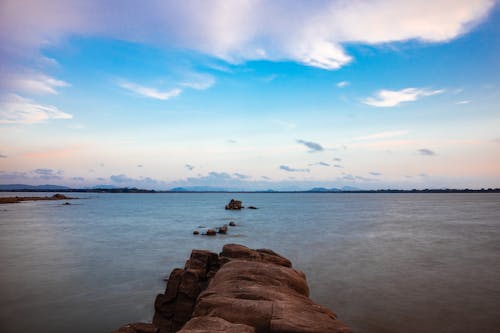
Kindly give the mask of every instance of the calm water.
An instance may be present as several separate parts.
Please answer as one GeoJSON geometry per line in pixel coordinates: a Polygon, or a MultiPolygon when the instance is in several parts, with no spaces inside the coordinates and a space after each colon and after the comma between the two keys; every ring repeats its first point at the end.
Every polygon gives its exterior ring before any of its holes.
{"type": "Polygon", "coordinates": [[[340,318],[357,332],[500,332],[500,194],[79,194],[84,200],[73,201],[71,206],[62,206],[59,201],[33,202],[0,206],[0,332],[102,333],[109,332],[125,323],[152,319],[154,295],[164,290],[163,277],[176,267],[182,267],[192,248],[208,249],[219,252],[224,243],[240,243],[253,248],[271,248],[291,259],[295,266],[306,273],[314,300],[334,310],[340,318]],[[238,224],[228,235],[211,238],[191,235],[197,226],[215,227],[233,220],[238,224]],[[226,211],[222,207],[232,197],[242,199],[244,204],[259,206],[260,210],[226,211]]]}

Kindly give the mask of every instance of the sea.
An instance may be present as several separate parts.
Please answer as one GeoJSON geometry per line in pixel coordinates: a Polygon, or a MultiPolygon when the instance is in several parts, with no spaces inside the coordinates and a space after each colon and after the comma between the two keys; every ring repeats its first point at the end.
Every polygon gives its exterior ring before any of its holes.
{"type": "MultiPolygon", "coordinates": [[[[253,248],[269,248],[289,258],[296,268],[305,272],[313,300],[333,310],[341,320],[358,333],[477,332],[487,333],[500,332],[500,194],[472,193],[439,194],[325,193],[190,193],[134,194],[66,193],[79,199],[66,206],[63,201],[37,201],[0,205],[0,332],[101,333],[108,333],[127,323],[152,320],[154,296],[165,291],[165,279],[172,269],[183,266],[192,249],[207,249],[219,253],[225,243],[237,243],[253,248]],[[221,226],[231,221],[238,225],[229,229],[228,234],[211,237],[193,235],[193,231],[221,226]],[[258,210],[226,211],[223,206],[232,198],[242,200],[244,205],[257,206],[258,210]]],[[[54,193],[0,193],[1,196],[50,195],[54,193]]]]}

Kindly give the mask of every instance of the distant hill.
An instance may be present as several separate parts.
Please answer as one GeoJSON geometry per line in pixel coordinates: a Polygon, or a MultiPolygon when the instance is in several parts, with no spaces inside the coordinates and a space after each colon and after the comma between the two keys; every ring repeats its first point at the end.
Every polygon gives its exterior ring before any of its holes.
{"type": "Polygon", "coordinates": [[[69,190],[70,188],[65,186],[53,185],[48,184],[44,185],[38,185],[16,184],[0,184],[0,191],[23,191],[28,190],[41,191],[45,190],[52,191],[60,191],[69,190]]]}
{"type": "Polygon", "coordinates": [[[207,186],[192,186],[188,187],[176,187],[169,190],[171,192],[226,192],[231,191],[231,190],[224,188],[213,187],[207,186]]]}
{"type": "Polygon", "coordinates": [[[331,189],[319,187],[318,188],[314,188],[310,190],[306,191],[307,192],[316,192],[320,193],[325,192],[340,192],[359,191],[363,191],[360,189],[355,187],[349,186],[345,186],[341,188],[329,188],[331,189]]]}

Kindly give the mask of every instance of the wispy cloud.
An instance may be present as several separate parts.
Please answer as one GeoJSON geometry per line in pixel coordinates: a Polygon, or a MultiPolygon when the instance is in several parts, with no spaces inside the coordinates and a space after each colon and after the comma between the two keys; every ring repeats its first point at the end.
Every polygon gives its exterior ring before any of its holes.
{"type": "Polygon", "coordinates": [[[320,162],[308,164],[311,166],[323,166],[328,167],[331,165],[325,162],[321,161],[320,162]]]}
{"type": "Polygon", "coordinates": [[[408,102],[415,101],[423,97],[439,94],[444,92],[444,89],[436,90],[432,90],[424,88],[408,88],[400,90],[381,90],[376,93],[374,97],[369,97],[361,101],[365,104],[377,107],[393,107],[398,105],[404,102],[408,102]]]}
{"type": "Polygon", "coordinates": [[[395,131],[388,131],[380,132],[368,135],[355,138],[353,139],[356,140],[372,140],[383,139],[405,135],[409,133],[407,130],[399,130],[395,131]]]}
{"type": "Polygon", "coordinates": [[[194,166],[190,164],[185,164],[185,168],[186,168],[191,171],[196,168],[194,167],[196,166],[194,166]]]}
{"type": "Polygon", "coordinates": [[[335,164],[334,167],[337,168],[343,168],[343,166],[338,164],[335,164]]]}
{"type": "Polygon", "coordinates": [[[215,79],[212,75],[201,73],[191,73],[187,75],[186,74],[187,78],[184,81],[179,84],[182,86],[187,87],[198,90],[205,90],[211,87],[215,84],[216,80],[215,79]]]}
{"type": "Polygon", "coordinates": [[[456,104],[460,105],[472,103],[471,102],[470,100],[463,100],[461,101],[456,102],[456,104]]]}
{"type": "Polygon", "coordinates": [[[28,94],[46,95],[47,94],[58,94],[58,88],[67,87],[70,85],[66,82],[41,73],[29,71],[20,71],[20,72],[4,74],[4,77],[0,79],[0,86],[4,89],[17,93],[28,94]]]}
{"type": "Polygon", "coordinates": [[[338,86],[336,87],[343,88],[347,86],[351,84],[347,81],[340,81],[342,82],[338,82],[336,85],[338,86]]]}
{"type": "Polygon", "coordinates": [[[323,146],[318,143],[313,142],[309,141],[301,140],[300,139],[295,141],[298,141],[296,142],[305,145],[308,149],[309,147],[309,152],[315,152],[322,151],[324,150],[323,146]]]}
{"type": "Polygon", "coordinates": [[[7,158],[7,156],[3,154],[0,154],[0,158],[7,158]]]}
{"type": "Polygon", "coordinates": [[[340,158],[336,157],[331,160],[338,162],[341,162],[343,160],[340,158]]]}
{"type": "Polygon", "coordinates": [[[371,175],[376,176],[380,176],[383,175],[379,172],[370,172],[371,175]]]}
{"type": "Polygon", "coordinates": [[[56,106],[39,104],[29,99],[13,94],[7,94],[9,95],[0,96],[0,124],[31,124],[38,123],[53,119],[71,119],[72,115],[59,110],[56,106]]]}
{"type": "Polygon", "coordinates": [[[286,1],[282,2],[254,1],[199,2],[189,1],[176,2],[156,1],[134,7],[126,1],[117,11],[114,2],[91,0],[77,0],[73,1],[53,0],[49,11],[43,2],[26,0],[23,6],[5,6],[0,25],[0,31],[10,32],[2,35],[4,49],[14,54],[31,54],[45,43],[56,43],[68,36],[83,35],[105,36],[117,39],[191,49],[234,63],[251,60],[290,60],[325,69],[336,69],[350,62],[352,58],[342,46],[352,42],[372,45],[411,40],[419,40],[429,42],[446,42],[466,33],[485,17],[494,6],[495,1],[487,0],[451,2],[441,1],[349,1],[286,1]],[[127,29],[123,29],[123,22],[127,22],[127,29]],[[54,14],[64,13],[63,17],[54,14]]]}
{"type": "Polygon", "coordinates": [[[234,176],[240,179],[247,179],[251,178],[251,176],[239,173],[233,173],[233,177],[234,176]]]}
{"type": "Polygon", "coordinates": [[[120,87],[127,90],[139,95],[150,98],[161,100],[167,100],[171,98],[175,97],[181,94],[182,90],[178,88],[174,88],[169,90],[161,91],[155,88],[146,87],[133,83],[125,81],[119,83],[120,87]]]}
{"type": "Polygon", "coordinates": [[[423,149],[418,149],[417,151],[420,155],[427,156],[433,156],[437,154],[435,152],[431,150],[426,148],[421,148],[423,149]]]}
{"type": "Polygon", "coordinates": [[[284,171],[291,172],[310,172],[310,170],[306,168],[294,168],[284,165],[282,165],[278,168],[284,171]]]}

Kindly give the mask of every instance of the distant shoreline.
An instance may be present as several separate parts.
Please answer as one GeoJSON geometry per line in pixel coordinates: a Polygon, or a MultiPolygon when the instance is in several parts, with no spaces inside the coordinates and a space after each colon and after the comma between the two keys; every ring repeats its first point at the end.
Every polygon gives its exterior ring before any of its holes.
{"type": "Polygon", "coordinates": [[[282,193],[318,193],[337,194],[362,193],[366,194],[389,193],[500,193],[500,188],[476,189],[414,189],[410,190],[392,189],[364,190],[353,190],[349,191],[337,190],[316,190],[294,191],[276,191],[272,190],[260,191],[193,191],[186,190],[182,191],[171,191],[149,190],[133,188],[94,189],[72,189],[13,189],[11,190],[1,189],[0,192],[13,193],[11,192],[34,193],[54,193],[58,192],[79,193],[169,193],[176,194],[209,193],[259,193],[263,194],[282,193]]]}

